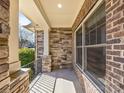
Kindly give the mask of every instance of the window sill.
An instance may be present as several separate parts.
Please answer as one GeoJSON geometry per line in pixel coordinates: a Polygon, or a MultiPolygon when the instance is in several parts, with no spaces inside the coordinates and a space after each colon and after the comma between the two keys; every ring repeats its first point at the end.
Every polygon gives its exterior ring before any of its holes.
{"type": "Polygon", "coordinates": [[[93,81],[87,73],[88,72],[84,71],[76,64],[77,69],[79,69],[79,70],[90,82],[100,93],[106,93],[93,81]]]}

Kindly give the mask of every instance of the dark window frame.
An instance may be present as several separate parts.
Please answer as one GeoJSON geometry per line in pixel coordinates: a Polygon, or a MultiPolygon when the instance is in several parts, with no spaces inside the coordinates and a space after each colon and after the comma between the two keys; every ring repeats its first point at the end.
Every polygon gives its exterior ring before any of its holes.
{"type": "MultiPolygon", "coordinates": [[[[86,44],[85,46],[86,40],[86,36],[85,38],[86,31],[85,30],[87,29],[83,29],[86,27],[85,23],[87,22],[87,19],[83,25],[81,23],[81,26],[79,26],[79,27],[75,32],[75,37],[77,37],[76,33],[78,32],[81,27],[82,30],[82,45],[77,46],[77,43],[75,42],[75,52],[76,56],[75,54],[76,58],[75,56],[76,60],[74,61],[76,61],[76,65],[81,72],[85,74],[84,75],[93,83],[94,86],[95,84],[95,87],[99,88],[97,89],[103,92],[105,92],[105,85],[97,79],[90,73],[88,72],[86,68],[87,64],[87,48],[90,47],[106,47],[107,46],[106,42],[106,33],[105,36],[103,36],[105,39],[105,40],[103,43],[102,40],[103,39],[102,37],[100,42],[99,40],[100,43],[98,43],[97,32],[98,34],[97,30],[100,28],[98,27],[103,28],[99,26],[106,25],[105,19],[104,21],[104,19],[101,21],[99,21],[98,20],[98,24],[100,23],[101,23],[101,24],[99,25],[95,24],[93,24],[91,28],[90,27],[91,31],[95,29],[96,29],[96,43],[95,44],[86,44]],[[82,48],[82,64],[81,67],[78,63],[77,65],[77,55],[76,57],[77,53],[76,53],[78,48],[82,48]],[[102,22],[103,21],[105,22],[103,23],[100,22],[102,22]]],[[[105,3],[102,3],[100,6],[100,7],[97,8],[96,11],[95,10],[93,14],[96,12],[98,13],[97,9],[98,10],[103,4],[105,5],[105,3]]],[[[89,35],[89,41],[88,39],[89,43],[90,43],[90,38],[91,40],[90,36],[90,33],[89,35]]],[[[88,19],[93,16],[91,15],[88,19]]],[[[76,41],[77,38],[75,38],[75,41],[76,41]]],[[[93,23],[95,22],[90,22],[92,23],[90,25],[93,23]]],[[[90,32],[88,31],[89,34],[90,32]]]]}
{"type": "MultiPolygon", "coordinates": [[[[86,37],[86,33],[88,33],[89,33],[89,44],[87,44],[86,40],[87,41],[85,37],[85,44],[84,46],[85,50],[84,57],[85,55],[84,59],[85,57],[84,62],[84,70],[83,70],[86,75],[100,88],[104,93],[105,91],[105,84],[104,84],[96,78],[95,77],[94,75],[87,70],[87,63],[88,65],[87,58],[87,49],[90,48],[94,48],[99,47],[106,48],[107,44],[106,45],[106,37],[104,37],[105,39],[105,41],[102,42],[102,39],[104,38],[101,38],[101,42],[99,44],[98,41],[97,33],[98,33],[97,29],[101,26],[106,24],[106,22],[103,18],[102,22],[103,21],[105,22],[99,25],[98,26],[97,21],[94,25],[93,23],[94,27],[94,29],[92,25],[91,28],[89,28],[86,27],[86,23],[85,25],[86,29],[85,28],[86,31],[85,30],[85,34],[84,36],[86,37]],[[93,31],[95,28],[96,32],[96,43],[92,44],[90,40],[91,38],[90,37],[90,32],[93,31]],[[88,31],[88,32],[86,32],[87,31],[87,30],[88,29],[88,31]],[[91,30],[89,32],[89,29],[91,30]]],[[[104,2],[100,7],[105,5],[104,2]]],[[[96,11],[98,10],[97,8],[95,12],[99,13],[96,11]]],[[[105,64],[106,66],[106,62],[105,60],[105,64]]],[[[91,16],[90,19],[92,16],[91,14],[91,16]]],[[[105,30],[106,32],[106,29],[105,30]]],[[[106,71],[106,68],[105,69],[106,71]]]]}

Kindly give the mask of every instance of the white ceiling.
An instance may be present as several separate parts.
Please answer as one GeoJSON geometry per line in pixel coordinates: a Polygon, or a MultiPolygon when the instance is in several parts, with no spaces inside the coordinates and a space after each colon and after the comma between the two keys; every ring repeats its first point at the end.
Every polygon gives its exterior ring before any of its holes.
{"type": "Polygon", "coordinates": [[[86,0],[40,0],[42,4],[43,8],[44,9],[47,16],[50,22],[52,27],[71,27],[76,17],[80,10],[82,5],[84,4],[82,3],[86,0]],[[57,6],[57,4],[60,4],[58,3],[62,4],[62,8],[60,10],[57,6]]]}
{"type": "Polygon", "coordinates": [[[32,20],[33,24],[38,24],[42,27],[46,27],[46,26],[48,27],[49,26],[46,21],[43,14],[42,14],[38,5],[33,1],[38,1],[42,4],[39,5],[42,6],[43,9],[47,17],[49,22],[52,27],[72,27],[72,23],[73,24],[76,17],[80,10],[82,5],[85,0],[19,0],[19,6],[20,12],[21,12],[27,17],[31,20],[32,20]],[[57,6],[57,4],[58,4],[60,3],[62,4],[62,8],[60,10],[57,6]]]}
{"type": "Polygon", "coordinates": [[[49,27],[47,23],[42,15],[39,10],[37,6],[36,5],[33,0],[19,0],[19,11],[25,15],[26,17],[32,21],[32,26],[34,29],[34,25],[35,27],[37,23],[41,29],[46,28],[48,28],[49,27]]]}

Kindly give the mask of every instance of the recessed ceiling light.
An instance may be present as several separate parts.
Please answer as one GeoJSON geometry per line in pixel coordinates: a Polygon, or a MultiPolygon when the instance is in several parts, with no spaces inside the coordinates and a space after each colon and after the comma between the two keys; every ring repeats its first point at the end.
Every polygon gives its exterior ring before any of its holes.
{"type": "Polygon", "coordinates": [[[58,4],[58,6],[57,4],[58,8],[62,8],[62,4],[58,4]]]}

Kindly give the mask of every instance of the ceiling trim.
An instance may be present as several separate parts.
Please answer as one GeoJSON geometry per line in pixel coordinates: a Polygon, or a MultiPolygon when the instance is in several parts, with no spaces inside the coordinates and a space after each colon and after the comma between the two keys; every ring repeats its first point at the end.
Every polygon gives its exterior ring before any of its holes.
{"type": "Polygon", "coordinates": [[[38,8],[43,17],[49,26],[50,28],[51,26],[51,24],[46,14],[40,1],[38,0],[33,0],[38,8]]]}

